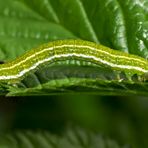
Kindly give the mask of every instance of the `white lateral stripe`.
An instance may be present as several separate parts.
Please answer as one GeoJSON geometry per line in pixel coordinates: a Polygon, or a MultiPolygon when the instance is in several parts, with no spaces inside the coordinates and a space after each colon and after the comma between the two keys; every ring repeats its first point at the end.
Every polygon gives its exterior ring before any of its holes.
{"type": "Polygon", "coordinates": [[[16,75],[0,76],[0,80],[16,79],[17,78],[21,77],[28,72],[34,69],[38,66],[43,63],[54,59],[57,58],[66,57],[64,58],[69,57],[78,57],[86,59],[92,59],[96,61],[98,61],[107,65],[111,67],[114,67],[123,69],[127,69],[136,70],[141,72],[146,73],[148,72],[148,70],[143,69],[139,67],[127,65],[119,65],[112,63],[106,61],[94,56],[87,56],[83,54],[78,54],[75,53],[71,54],[67,54],[55,55],[46,59],[44,59],[40,61],[39,61],[33,65],[29,68],[27,69],[23,69],[25,70],[21,71],[17,74],[16,75]]]}
{"type": "Polygon", "coordinates": [[[0,71],[3,70],[11,69],[16,67],[17,66],[22,65],[20,64],[24,63],[29,60],[35,57],[36,56],[37,56],[42,53],[49,50],[49,51],[52,50],[65,47],[69,47],[80,48],[86,48],[92,50],[96,50],[102,53],[104,53],[113,57],[123,58],[126,59],[133,60],[144,63],[144,64],[148,64],[147,62],[142,61],[142,60],[131,57],[128,57],[119,55],[115,55],[102,50],[100,50],[97,48],[92,47],[84,45],[59,45],[61,46],[49,47],[51,48],[46,48],[28,57],[24,60],[20,61],[20,62],[13,65],[9,67],[5,67],[0,69],[0,71]]]}

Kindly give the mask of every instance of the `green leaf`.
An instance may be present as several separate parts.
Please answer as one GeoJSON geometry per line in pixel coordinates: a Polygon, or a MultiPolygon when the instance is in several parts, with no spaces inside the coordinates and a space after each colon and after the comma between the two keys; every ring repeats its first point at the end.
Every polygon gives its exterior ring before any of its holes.
{"type": "Polygon", "coordinates": [[[71,32],[63,26],[61,25],[48,20],[41,16],[37,13],[32,10],[26,5],[25,6],[23,2],[14,0],[15,1],[9,0],[5,0],[7,1],[1,1],[0,4],[0,50],[0,59],[3,60],[8,60],[13,59],[19,55],[21,55],[24,51],[29,49],[42,43],[49,42],[47,41],[58,39],[72,38],[76,38],[76,36],[74,36],[72,32],[71,32]]]}
{"type": "MultiPolygon", "coordinates": [[[[114,49],[138,55],[147,59],[148,55],[148,1],[146,0],[141,1],[137,0],[86,0],[39,0],[6,0],[4,1],[0,1],[0,61],[8,61],[14,59],[28,50],[41,44],[54,40],[71,38],[73,39],[78,38],[88,40],[105,45],[114,49]]],[[[118,75],[110,72],[107,77],[103,75],[105,74],[100,72],[100,80],[90,79],[72,79],[74,78],[66,79],[52,80],[32,88],[27,86],[31,84],[29,80],[26,81],[27,87],[23,88],[21,87],[17,88],[12,86],[4,86],[1,83],[0,90],[0,94],[14,95],[52,94],[77,92],[88,92],[90,89],[90,93],[105,94],[114,95],[112,94],[122,95],[121,92],[128,94],[147,94],[147,83],[142,83],[136,82],[132,84],[128,82],[119,83],[113,79],[107,79],[109,75],[118,75]]],[[[32,81],[32,85],[34,85],[32,81]]]]}
{"type": "Polygon", "coordinates": [[[59,148],[106,148],[104,147],[111,148],[129,148],[129,145],[121,146],[115,141],[108,138],[104,138],[103,136],[89,132],[83,130],[79,128],[73,130],[69,129],[64,133],[62,135],[58,135],[50,134],[49,132],[45,131],[17,131],[5,134],[0,137],[0,147],[3,148],[9,147],[14,148],[56,148],[54,147],[59,148]]]}

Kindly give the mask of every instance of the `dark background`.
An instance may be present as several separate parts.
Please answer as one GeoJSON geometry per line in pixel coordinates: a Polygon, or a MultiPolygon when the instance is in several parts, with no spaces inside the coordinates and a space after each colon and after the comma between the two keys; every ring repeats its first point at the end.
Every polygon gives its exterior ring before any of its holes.
{"type": "Polygon", "coordinates": [[[111,97],[105,96],[79,95],[60,95],[58,96],[49,96],[27,97],[16,97],[10,98],[8,97],[4,98],[0,97],[0,111],[1,119],[0,125],[1,131],[5,131],[17,129],[29,129],[33,130],[40,129],[44,129],[57,134],[62,132],[68,127],[74,127],[76,126],[93,131],[117,140],[120,143],[130,143],[137,146],[146,147],[147,145],[148,128],[147,127],[148,123],[148,119],[147,115],[148,111],[148,101],[147,97],[137,97],[133,96],[125,97],[109,96],[111,97]]]}

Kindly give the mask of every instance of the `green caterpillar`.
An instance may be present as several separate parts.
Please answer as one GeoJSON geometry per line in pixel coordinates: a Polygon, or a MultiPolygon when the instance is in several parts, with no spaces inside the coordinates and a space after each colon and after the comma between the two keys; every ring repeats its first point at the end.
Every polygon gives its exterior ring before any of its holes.
{"type": "Polygon", "coordinates": [[[131,76],[135,74],[139,76],[143,75],[148,73],[148,61],[143,58],[133,55],[113,50],[104,46],[95,44],[95,43],[87,41],[79,40],[61,40],[57,41],[54,41],[39,47],[30,51],[10,62],[3,64],[0,65],[0,82],[12,83],[19,82],[27,75],[31,72],[37,69],[38,67],[43,65],[47,63],[50,64],[59,61],[64,61],[69,60],[86,61],[92,64],[100,65],[106,67],[110,68],[115,71],[124,72],[127,76],[131,76]]]}

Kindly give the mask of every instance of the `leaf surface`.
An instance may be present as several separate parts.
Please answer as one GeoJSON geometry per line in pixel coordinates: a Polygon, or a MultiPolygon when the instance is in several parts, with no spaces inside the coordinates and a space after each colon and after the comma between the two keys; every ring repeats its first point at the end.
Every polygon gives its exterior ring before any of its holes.
{"type": "MultiPolygon", "coordinates": [[[[91,41],[105,45],[114,49],[138,55],[147,59],[148,55],[148,1],[146,0],[138,1],[140,0],[91,0],[77,0],[73,1],[65,0],[45,0],[7,0],[3,1],[0,1],[0,60],[6,62],[15,58],[25,53],[26,51],[39,45],[53,40],[73,38],[71,39],[77,39],[77,38],[91,41]]],[[[114,79],[108,80],[103,71],[100,77],[105,77],[101,80],[89,79],[82,77],[85,79],[75,79],[71,78],[69,79],[51,80],[44,84],[40,84],[32,89],[27,87],[23,89],[18,88],[18,89],[1,84],[0,89],[0,93],[8,92],[8,95],[21,95],[19,94],[30,95],[37,92],[40,94],[52,94],[62,92],[75,92],[79,89],[81,93],[89,90],[94,93],[103,94],[119,94],[118,91],[126,92],[126,94],[147,94],[147,83],[121,83],[114,81],[114,79]]],[[[27,85],[30,85],[28,80],[27,85]]]]}

